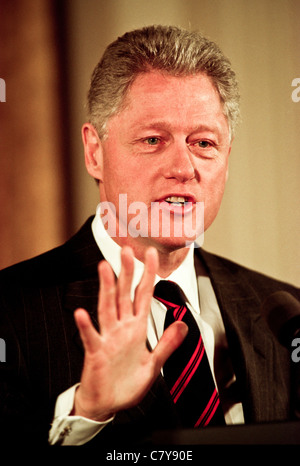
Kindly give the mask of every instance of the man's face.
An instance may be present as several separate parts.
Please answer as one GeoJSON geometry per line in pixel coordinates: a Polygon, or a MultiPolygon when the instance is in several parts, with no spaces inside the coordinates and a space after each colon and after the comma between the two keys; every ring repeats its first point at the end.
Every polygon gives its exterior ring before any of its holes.
{"type": "Polygon", "coordinates": [[[209,227],[217,215],[221,202],[227,177],[229,152],[231,148],[229,128],[218,94],[209,78],[203,74],[185,77],[174,77],[154,71],[139,75],[133,83],[126,97],[126,106],[121,112],[110,118],[107,127],[107,136],[101,143],[100,199],[114,204],[118,222],[122,218],[128,223],[137,215],[137,211],[124,212],[124,203],[119,204],[120,194],[125,195],[127,208],[138,201],[147,207],[147,222],[143,224],[143,236],[133,238],[128,232],[128,237],[117,240],[120,244],[132,244],[132,240],[146,245],[154,245],[161,250],[172,250],[184,247],[191,238],[172,234],[172,228],[176,222],[184,222],[184,215],[192,216],[195,222],[196,202],[204,202],[204,231],[209,227]],[[171,234],[154,236],[150,216],[152,203],[158,203],[162,214],[169,217],[171,224],[171,234]]]}

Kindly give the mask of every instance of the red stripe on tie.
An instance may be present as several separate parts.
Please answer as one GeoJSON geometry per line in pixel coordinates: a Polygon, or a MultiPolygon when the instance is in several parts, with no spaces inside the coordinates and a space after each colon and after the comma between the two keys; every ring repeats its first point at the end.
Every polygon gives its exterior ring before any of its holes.
{"type": "Polygon", "coordinates": [[[170,392],[173,398],[174,403],[176,403],[184,390],[193,376],[199,365],[202,359],[204,352],[204,346],[202,341],[202,337],[200,337],[198,344],[193,354],[188,363],[175,383],[170,392]]]}
{"type": "Polygon", "coordinates": [[[186,306],[180,306],[173,303],[162,298],[154,296],[168,308],[169,308],[173,309],[173,313],[175,321],[176,320],[182,320],[187,310],[186,306]]]}
{"type": "Polygon", "coordinates": [[[179,306],[171,302],[159,297],[156,297],[154,294],[154,297],[164,304],[166,307],[171,308],[178,308],[179,306]]]}
{"type": "Polygon", "coordinates": [[[187,308],[184,306],[178,306],[178,308],[174,310],[174,316],[175,320],[180,321],[182,320],[187,311],[187,308]]]}
{"type": "Polygon", "coordinates": [[[218,389],[215,389],[212,396],[209,401],[205,409],[199,418],[195,425],[196,428],[200,425],[204,426],[208,425],[219,405],[219,396],[217,390],[218,389]]]}

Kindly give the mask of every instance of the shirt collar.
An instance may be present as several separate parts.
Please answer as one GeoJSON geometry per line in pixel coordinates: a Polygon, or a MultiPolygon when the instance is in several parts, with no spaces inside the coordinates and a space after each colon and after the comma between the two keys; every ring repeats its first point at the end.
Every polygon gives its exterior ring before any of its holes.
{"type": "MultiPolygon", "coordinates": [[[[192,244],[189,248],[188,254],[178,268],[171,273],[165,280],[171,280],[179,285],[195,310],[199,312],[198,290],[194,264],[194,245],[192,244]]],[[[105,259],[111,266],[116,276],[119,277],[121,266],[121,260],[120,258],[121,248],[109,235],[105,229],[100,217],[100,206],[98,205],[96,210],[96,214],[92,223],[92,230],[95,240],[105,259]]],[[[136,258],[134,260],[135,265],[134,269],[134,273],[131,290],[131,295],[133,300],[135,290],[141,279],[144,269],[144,264],[136,258]]],[[[163,279],[157,275],[154,284],[163,279]]]]}

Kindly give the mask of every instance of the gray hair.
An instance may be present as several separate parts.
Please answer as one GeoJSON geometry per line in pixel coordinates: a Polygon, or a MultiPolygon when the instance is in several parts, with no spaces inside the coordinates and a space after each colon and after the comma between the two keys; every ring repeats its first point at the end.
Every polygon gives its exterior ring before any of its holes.
{"type": "Polygon", "coordinates": [[[174,76],[186,76],[201,73],[206,74],[212,81],[219,94],[230,129],[232,138],[239,116],[239,93],[235,74],[228,59],[223,54],[218,46],[198,32],[190,32],[174,26],[149,26],[126,33],[108,46],[105,51],[102,58],[93,71],[88,97],[87,108],[89,121],[97,130],[100,137],[104,137],[108,119],[121,110],[128,90],[138,74],[156,70],[162,71],[174,76]]]}

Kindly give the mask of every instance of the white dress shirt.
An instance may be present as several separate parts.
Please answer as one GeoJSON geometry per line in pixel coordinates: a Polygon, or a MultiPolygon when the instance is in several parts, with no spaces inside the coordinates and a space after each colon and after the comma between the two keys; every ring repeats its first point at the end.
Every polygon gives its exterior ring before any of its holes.
{"type": "MultiPolygon", "coordinates": [[[[243,412],[241,403],[226,398],[226,390],[234,382],[235,378],[228,355],[225,331],[220,311],[209,277],[202,275],[197,277],[194,264],[194,247],[191,245],[185,259],[177,269],[165,279],[172,280],[180,286],[189,301],[187,304],[198,324],[201,332],[212,373],[219,390],[224,393],[225,401],[222,405],[225,410],[225,420],[227,424],[239,424],[244,422],[243,412]]],[[[73,407],[74,396],[77,384],[64,392],[58,398],[56,404],[54,418],[49,436],[49,442],[53,444],[60,442],[64,445],[85,444],[112,420],[101,423],[80,417],[69,415],[73,407]]],[[[119,276],[121,265],[120,253],[122,248],[107,234],[100,217],[98,207],[92,225],[92,231],[95,239],[104,257],[110,264],[117,277],[119,276]]],[[[162,335],[166,310],[165,306],[153,297],[149,316],[147,338],[153,349],[162,335]]],[[[136,259],[131,291],[133,300],[135,290],[141,279],[144,269],[143,263],[136,259]]],[[[161,279],[158,275],[155,284],[161,279]]]]}

